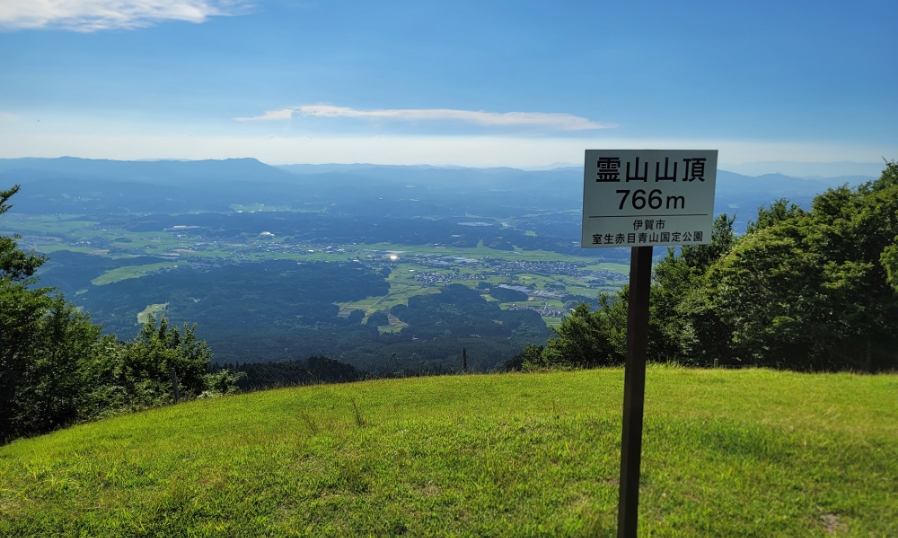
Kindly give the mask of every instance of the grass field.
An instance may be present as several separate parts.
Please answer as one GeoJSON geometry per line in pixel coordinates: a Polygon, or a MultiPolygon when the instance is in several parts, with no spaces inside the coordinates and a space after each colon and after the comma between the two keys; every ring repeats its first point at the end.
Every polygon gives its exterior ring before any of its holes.
{"type": "MultiPolygon", "coordinates": [[[[481,244],[472,248],[460,248],[449,246],[417,245],[413,246],[382,243],[366,245],[359,244],[343,245],[334,244],[326,250],[321,245],[309,247],[312,252],[295,253],[291,252],[265,251],[265,246],[282,242],[283,238],[270,239],[247,236],[243,241],[230,245],[231,250],[208,250],[191,253],[184,257],[228,257],[238,253],[260,259],[342,260],[364,257],[369,254],[388,251],[399,251],[413,255],[433,255],[501,259],[511,261],[528,261],[589,262],[589,269],[605,269],[626,273],[629,267],[624,264],[613,263],[590,257],[571,256],[545,251],[507,251],[492,249],[481,244]]],[[[201,238],[187,230],[136,232],[110,225],[104,225],[77,215],[9,215],[0,230],[1,235],[21,234],[26,237],[31,236],[40,250],[46,252],[63,249],[78,251],[79,247],[57,243],[99,237],[107,239],[120,249],[131,250],[130,254],[157,254],[181,248],[190,248],[201,238]]],[[[246,208],[269,211],[279,210],[278,206],[264,206],[257,204],[246,208]]]]}
{"type": "Polygon", "coordinates": [[[145,324],[149,316],[152,315],[158,318],[160,316],[164,313],[169,303],[163,303],[159,304],[152,304],[148,305],[145,309],[137,314],[136,321],[137,324],[145,324]]]}
{"type": "MultiPolygon", "coordinates": [[[[419,535],[532,536],[611,536],[615,528],[623,370],[610,369],[579,372],[432,377],[277,390],[188,403],[85,425],[0,448],[0,535],[7,536],[278,536],[419,535]]],[[[655,366],[648,371],[640,521],[642,536],[898,536],[898,376],[815,375],[753,370],[694,370],[655,366]]]]}
{"type": "Polygon", "coordinates": [[[168,268],[177,267],[177,262],[162,262],[160,263],[130,266],[125,266],[107,271],[98,277],[92,280],[91,283],[98,286],[133,278],[139,278],[164,268],[168,268]]]}
{"type": "MultiPolygon", "coordinates": [[[[439,275],[444,280],[451,275],[452,282],[473,287],[482,282],[492,285],[507,284],[524,285],[535,291],[558,290],[561,285],[567,294],[594,297],[600,290],[615,292],[624,282],[612,279],[584,279],[564,274],[532,273],[522,270],[495,270],[494,262],[559,262],[581,264],[585,271],[609,271],[628,274],[628,265],[585,256],[571,256],[545,251],[507,251],[488,248],[481,243],[471,249],[438,245],[358,244],[286,244],[283,237],[267,238],[249,236],[229,241],[210,242],[190,229],[170,229],[166,231],[137,232],[72,215],[12,215],[9,233],[22,233],[27,243],[50,256],[60,249],[115,258],[125,258],[138,255],[167,256],[167,260],[158,263],[118,267],[96,276],[91,282],[98,286],[147,275],[162,269],[195,262],[206,263],[218,259],[246,262],[279,259],[302,261],[341,261],[358,260],[389,264],[393,270],[388,279],[390,290],[386,295],[339,305],[344,309],[360,309],[369,314],[400,304],[407,304],[411,296],[435,293],[443,283],[422,282],[417,275],[439,275]],[[456,264],[449,268],[434,267],[432,260],[439,258],[462,258],[480,263],[456,264]],[[96,244],[102,244],[109,248],[97,249],[96,244]]],[[[535,302],[526,306],[563,310],[564,304],[559,300],[534,297],[535,302]]],[[[237,211],[281,211],[283,207],[253,204],[231,207],[237,211]]],[[[543,318],[549,326],[558,327],[562,319],[557,315],[547,315],[543,318]]],[[[381,332],[398,332],[404,324],[396,323],[380,328],[381,332]]]]}

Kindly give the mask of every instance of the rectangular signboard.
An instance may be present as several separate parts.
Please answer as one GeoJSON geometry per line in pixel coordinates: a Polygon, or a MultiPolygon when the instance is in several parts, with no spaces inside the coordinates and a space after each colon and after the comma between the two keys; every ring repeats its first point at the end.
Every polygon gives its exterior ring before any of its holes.
{"type": "Polygon", "coordinates": [[[583,216],[581,246],[585,248],[709,244],[711,240],[718,150],[586,150],[584,176],[583,216]]]}

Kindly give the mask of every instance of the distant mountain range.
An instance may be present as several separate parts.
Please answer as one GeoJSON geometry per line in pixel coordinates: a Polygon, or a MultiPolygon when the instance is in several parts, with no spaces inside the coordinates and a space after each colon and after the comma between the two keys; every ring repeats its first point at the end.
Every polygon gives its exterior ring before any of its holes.
{"type": "Polygon", "coordinates": [[[284,171],[264,164],[255,159],[204,160],[198,161],[130,161],[98,160],[63,157],[54,159],[32,158],[10,159],[0,159],[0,180],[8,176],[26,178],[44,178],[63,177],[75,179],[97,179],[179,184],[183,182],[232,180],[285,181],[290,179],[284,171]]]}
{"type": "MultiPolygon", "coordinates": [[[[30,180],[63,177],[71,179],[85,179],[146,182],[160,184],[174,184],[240,181],[253,181],[297,184],[296,175],[305,176],[331,174],[347,174],[402,182],[407,179],[441,181],[449,174],[465,179],[500,180],[507,175],[539,177],[549,174],[570,179],[579,179],[582,168],[566,163],[560,163],[539,169],[443,167],[415,165],[331,164],[316,165],[302,164],[271,166],[252,158],[217,160],[181,161],[171,160],[149,161],[130,161],[98,160],[64,157],[51,159],[37,158],[0,159],[0,180],[30,180]]],[[[719,188],[729,191],[748,191],[769,190],[779,192],[791,192],[803,195],[818,193],[830,187],[846,183],[854,185],[878,176],[872,163],[847,163],[869,165],[870,175],[848,175],[829,177],[799,177],[782,174],[769,174],[753,176],[718,170],[719,188]]]]}
{"type": "Polygon", "coordinates": [[[827,180],[851,177],[862,177],[867,179],[879,176],[884,167],[883,162],[852,162],[848,161],[832,162],[766,161],[736,164],[724,163],[721,167],[733,172],[745,175],[756,176],[772,173],[777,173],[789,176],[810,179],[823,179],[827,180]]]}
{"type": "MultiPolygon", "coordinates": [[[[478,168],[344,164],[270,166],[253,159],[186,161],[128,161],[94,160],[65,157],[54,159],[0,159],[0,189],[21,183],[23,191],[16,199],[15,211],[34,213],[108,214],[115,213],[177,213],[201,211],[231,212],[235,205],[257,204],[300,210],[326,211],[345,215],[442,216],[471,214],[501,217],[526,214],[530,211],[577,211],[582,205],[582,169],[574,166],[530,171],[512,168],[478,168]]],[[[737,229],[742,229],[759,207],[783,197],[803,206],[809,205],[813,197],[831,187],[847,183],[853,186],[874,176],[849,176],[807,179],[778,174],[748,176],[719,169],[715,212],[737,213],[737,229]]]]}

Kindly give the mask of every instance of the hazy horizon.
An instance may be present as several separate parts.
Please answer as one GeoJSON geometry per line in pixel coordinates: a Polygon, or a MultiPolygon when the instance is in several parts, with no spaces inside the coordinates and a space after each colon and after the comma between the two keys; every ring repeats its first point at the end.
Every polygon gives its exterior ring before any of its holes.
{"type": "MultiPolygon", "coordinates": [[[[775,174],[807,179],[826,179],[848,177],[878,177],[885,165],[881,162],[855,162],[847,161],[825,162],[768,161],[740,163],[720,163],[718,169],[741,175],[754,177],[775,174]]],[[[271,167],[317,167],[328,168],[390,166],[429,167],[451,169],[455,168],[462,169],[466,168],[487,170],[492,169],[509,168],[527,171],[544,171],[577,168],[582,168],[582,163],[560,162],[534,166],[465,166],[441,164],[419,163],[409,164],[395,163],[345,162],[303,162],[273,163],[251,157],[233,158],[234,159],[252,159],[271,167]]],[[[186,162],[219,161],[228,159],[96,159],[77,157],[69,155],[63,155],[58,157],[26,157],[6,158],[0,157],[0,161],[9,161],[33,159],[74,159],[125,162],[186,162]]]]}

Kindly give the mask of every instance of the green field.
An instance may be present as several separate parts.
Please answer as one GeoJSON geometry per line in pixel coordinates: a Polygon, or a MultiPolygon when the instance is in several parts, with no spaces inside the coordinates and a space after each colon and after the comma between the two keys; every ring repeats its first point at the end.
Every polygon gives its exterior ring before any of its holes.
{"type": "MultiPolygon", "coordinates": [[[[512,261],[542,261],[589,262],[587,269],[605,269],[621,272],[629,271],[627,264],[605,263],[590,257],[569,256],[547,251],[528,251],[522,250],[508,251],[492,249],[482,245],[472,248],[460,248],[448,246],[420,245],[411,246],[385,243],[365,245],[360,244],[342,245],[311,245],[299,254],[289,252],[265,251],[265,246],[280,243],[284,238],[268,239],[248,236],[243,242],[228,245],[231,250],[201,250],[184,254],[187,260],[191,257],[226,256],[239,253],[267,259],[345,260],[370,256],[380,258],[386,251],[398,251],[410,255],[432,255],[498,259],[512,261]]],[[[15,215],[7,218],[0,230],[1,235],[20,234],[33,240],[41,251],[60,250],[82,250],[81,247],[58,244],[62,241],[73,241],[99,237],[111,241],[115,247],[128,250],[133,254],[158,254],[180,248],[190,249],[199,239],[190,229],[146,232],[133,232],[121,227],[103,224],[74,215],[15,215]]],[[[264,206],[265,211],[279,210],[277,206],[264,206]]]]}
{"type": "Polygon", "coordinates": [[[131,266],[125,266],[107,271],[98,277],[92,280],[91,283],[98,286],[132,278],[138,278],[165,268],[177,267],[177,262],[162,262],[160,263],[131,266]]]}
{"type": "MultiPolygon", "coordinates": [[[[362,309],[368,314],[400,304],[407,304],[409,297],[437,292],[442,283],[423,283],[415,278],[416,274],[427,273],[453,277],[451,282],[472,286],[484,281],[490,285],[507,284],[522,285],[538,291],[562,288],[566,293],[594,298],[599,290],[612,291],[619,289],[623,282],[616,280],[593,282],[562,274],[538,274],[516,271],[510,277],[496,273],[490,265],[496,262],[559,262],[585,264],[582,269],[588,271],[608,271],[627,274],[630,268],[625,264],[605,262],[597,258],[563,255],[549,251],[499,250],[480,245],[472,248],[430,245],[368,244],[284,244],[284,237],[266,238],[248,236],[238,241],[208,242],[189,228],[164,231],[136,232],[74,215],[51,216],[17,215],[6,222],[10,229],[0,229],[0,234],[21,233],[26,243],[51,256],[54,251],[66,250],[115,258],[125,258],[138,255],[167,256],[169,260],[151,264],[118,267],[97,276],[91,282],[98,286],[147,275],[163,269],[193,262],[207,263],[213,259],[248,261],[287,259],[299,261],[341,261],[358,260],[378,266],[386,264],[394,270],[388,279],[390,290],[387,295],[339,305],[344,309],[362,309]],[[430,261],[440,257],[475,259],[477,264],[455,264],[451,269],[431,267],[430,261]],[[96,247],[98,238],[104,248],[96,247]]],[[[236,211],[280,211],[284,207],[254,204],[231,207],[236,211]]],[[[563,309],[562,301],[533,297],[530,307],[545,305],[557,311],[563,309]]],[[[549,326],[558,326],[562,320],[559,315],[543,316],[549,326]]],[[[380,328],[383,333],[401,330],[403,323],[380,328]]]]}
{"type": "MultiPolygon", "coordinates": [[[[435,293],[447,283],[460,283],[467,286],[508,284],[526,286],[538,294],[545,291],[564,293],[584,297],[594,297],[601,291],[616,291],[624,282],[620,280],[577,276],[574,272],[529,266],[521,267],[509,262],[547,262],[576,264],[578,270],[628,273],[628,266],[591,257],[569,256],[547,251],[499,250],[480,245],[470,248],[431,245],[367,244],[305,244],[286,242],[283,237],[267,238],[251,236],[213,242],[197,235],[194,228],[171,228],[166,231],[136,232],[111,224],[72,215],[54,216],[16,215],[7,222],[11,229],[0,233],[22,233],[26,249],[32,246],[54,258],[54,252],[65,250],[122,260],[138,256],[165,256],[155,263],[146,263],[146,259],[90,275],[93,286],[102,286],[128,279],[140,278],[166,269],[197,264],[204,266],[222,259],[240,262],[285,259],[301,262],[312,261],[344,262],[356,259],[376,270],[389,266],[392,271],[387,279],[391,289],[386,295],[340,304],[342,310],[361,309],[368,315],[378,311],[387,311],[395,305],[408,303],[410,297],[435,293]],[[452,266],[438,265],[446,260],[451,260],[452,266]],[[440,281],[425,280],[436,275],[440,281]]],[[[571,306],[558,299],[533,296],[531,302],[517,305],[537,309],[549,326],[557,327],[561,321],[561,314],[571,306]]],[[[380,327],[381,332],[398,332],[406,325],[398,321],[388,326],[380,327]]],[[[68,290],[76,296],[91,292],[85,284],[81,289],[68,290]]],[[[261,210],[261,206],[246,206],[245,210],[261,210]]],[[[503,303],[502,308],[508,308],[511,303],[503,303]]]]}
{"type": "Polygon", "coordinates": [[[145,309],[137,314],[136,324],[145,324],[147,321],[149,316],[152,315],[158,317],[164,313],[169,303],[162,303],[160,304],[152,304],[148,305],[145,309]]]}
{"type": "MultiPolygon", "coordinates": [[[[96,221],[84,220],[82,216],[74,215],[13,215],[5,216],[3,226],[0,231],[4,235],[10,235],[14,233],[27,234],[25,233],[51,235],[84,233],[84,230],[91,230],[100,224],[96,221]]],[[[91,235],[97,235],[95,230],[91,235]]]]}
{"type": "MultiPolygon", "coordinates": [[[[611,536],[615,528],[623,370],[607,369],[575,372],[433,377],[287,389],[198,401],[84,425],[0,448],[0,536],[279,536],[420,535],[523,536],[611,536]]],[[[642,536],[898,536],[898,375],[806,374],[760,370],[696,370],[656,366],[648,369],[640,522],[642,536]]]]}

